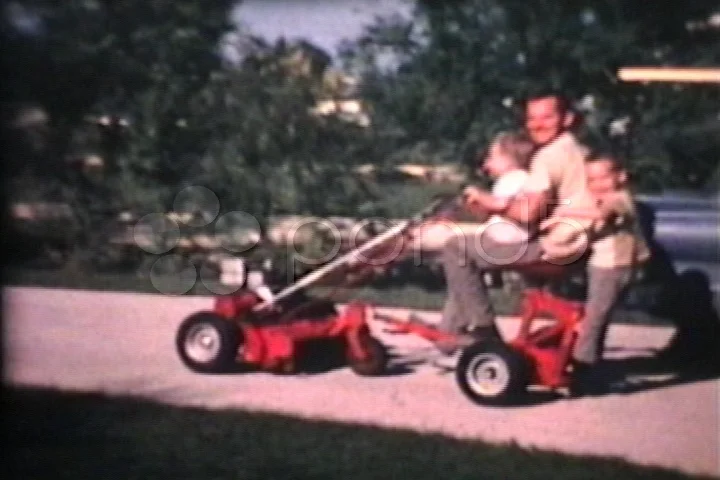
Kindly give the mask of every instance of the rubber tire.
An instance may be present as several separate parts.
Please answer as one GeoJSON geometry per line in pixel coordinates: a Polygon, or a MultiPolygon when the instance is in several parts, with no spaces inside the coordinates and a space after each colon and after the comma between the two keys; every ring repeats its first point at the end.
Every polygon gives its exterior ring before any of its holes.
{"type": "Polygon", "coordinates": [[[456,368],[456,380],[460,389],[466,397],[478,405],[489,406],[511,405],[519,401],[527,395],[528,379],[528,364],[524,357],[500,341],[482,341],[465,348],[462,352],[456,368]],[[473,389],[468,378],[473,363],[480,355],[491,355],[503,364],[508,373],[508,380],[506,385],[494,395],[486,395],[473,389]]]}
{"type": "Polygon", "coordinates": [[[211,312],[198,312],[188,317],[181,323],[176,336],[176,349],[184,365],[192,371],[199,373],[227,373],[238,369],[237,354],[242,342],[240,328],[235,324],[211,312]],[[193,328],[203,324],[210,326],[217,332],[219,339],[219,347],[217,353],[212,359],[201,362],[190,357],[185,347],[186,338],[193,328]]]}
{"type": "Polygon", "coordinates": [[[358,359],[353,356],[348,345],[347,357],[349,365],[353,372],[360,376],[375,376],[383,374],[387,370],[388,354],[386,347],[380,342],[369,334],[359,336],[365,351],[369,353],[369,357],[365,359],[358,359]]]}

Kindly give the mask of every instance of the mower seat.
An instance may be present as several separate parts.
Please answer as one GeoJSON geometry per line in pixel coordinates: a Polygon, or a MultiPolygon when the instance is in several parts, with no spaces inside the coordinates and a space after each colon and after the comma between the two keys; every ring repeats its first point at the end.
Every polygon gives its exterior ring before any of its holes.
{"type": "Polygon", "coordinates": [[[573,266],[558,265],[543,261],[539,261],[539,262],[523,265],[516,268],[515,270],[522,275],[528,277],[549,280],[553,280],[566,277],[574,270],[573,266]]]}

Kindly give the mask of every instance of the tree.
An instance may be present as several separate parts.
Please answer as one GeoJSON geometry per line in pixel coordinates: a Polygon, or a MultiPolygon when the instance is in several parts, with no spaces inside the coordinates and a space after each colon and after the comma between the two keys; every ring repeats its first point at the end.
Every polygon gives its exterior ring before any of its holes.
{"type": "Polygon", "coordinates": [[[93,0],[59,3],[45,0],[28,0],[13,4],[27,17],[35,19],[36,26],[31,33],[17,29],[18,13],[5,18],[3,36],[11,53],[7,58],[6,71],[10,73],[3,92],[3,101],[30,101],[39,103],[48,113],[55,127],[66,129],[57,136],[60,142],[55,148],[59,159],[68,154],[69,130],[78,127],[88,114],[129,117],[139,122],[148,121],[148,115],[157,118],[156,125],[142,125],[158,136],[158,150],[171,149],[160,156],[172,155],[172,148],[186,148],[178,145],[172,137],[176,118],[182,118],[184,101],[204,84],[210,73],[219,67],[218,43],[224,34],[234,29],[228,18],[229,9],[237,2],[225,0],[208,5],[194,0],[112,1],[93,0]]]}
{"type": "Polygon", "coordinates": [[[423,146],[425,161],[471,160],[474,152],[483,146],[495,131],[513,125],[517,118],[511,104],[535,86],[551,86],[565,90],[586,110],[585,137],[591,142],[621,148],[632,158],[631,168],[643,179],[646,166],[660,170],[660,184],[688,185],[688,179],[682,172],[689,163],[696,172],[705,172],[717,163],[717,149],[714,158],[678,159],[672,140],[678,136],[679,123],[696,124],[717,113],[718,91],[713,88],[662,87],[649,89],[634,85],[620,85],[615,79],[616,69],[624,65],[645,64],[703,65],[717,60],[720,53],[720,29],[710,29],[707,20],[716,9],[716,2],[699,1],[690,6],[620,0],[565,2],[541,1],[529,3],[516,0],[470,0],[446,2],[417,1],[414,18],[409,21],[398,18],[384,20],[367,29],[365,36],[345,48],[346,65],[363,72],[368,98],[372,99],[378,117],[387,122],[386,130],[400,133],[395,140],[406,159],[423,146]],[[610,136],[611,125],[617,131],[618,122],[630,125],[629,135],[610,136]],[[389,55],[395,58],[396,69],[380,68],[389,55]],[[687,28],[704,20],[708,28],[687,28]]]}
{"type": "Polygon", "coordinates": [[[198,113],[194,119],[212,134],[213,141],[202,162],[197,163],[194,176],[222,195],[223,203],[265,219],[270,215],[293,213],[318,215],[341,214],[356,214],[358,203],[371,199],[351,170],[374,155],[372,135],[367,129],[334,116],[322,116],[313,111],[320,94],[329,95],[327,83],[329,56],[308,43],[289,44],[282,40],[273,45],[255,39],[253,51],[246,54],[241,66],[218,73],[191,105],[198,113]]]}
{"type": "MultiPolygon", "coordinates": [[[[16,142],[10,169],[14,174],[36,179],[48,187],[50,199],[70,203],[83,232],[80,247],[89,245],[105,230],[103,224],[124,209],[151,210],[162,207],[173,189],[192,163],[204,154],[211,139],[187,132],[182,126],[191,100],[222,65],[219,44],[224,35],[234,29],[229,19],[229,10],[237,1],[222,0],[209,3],[192,0],[125,0],[121,1],[89,0],[58,3],[46,0],[26,0],[13,3],[4,16],[1,31],[3,43],[10,55],[4,56],[6,76],[1,97],[4,105],[19,108],[29,104],[46,114],[41,148],[30,150],[27,142],[16,142]],[[89,171],[80,167],[99,157],[102,168],[89,171]]],[[[15,198],[25,196],[27,191],[9,192],[15,198]]],[[[16,132],[3,125],[6,137],[16,132]]],[[[14,182],[21,188],[29,182],[14,182]]]]}

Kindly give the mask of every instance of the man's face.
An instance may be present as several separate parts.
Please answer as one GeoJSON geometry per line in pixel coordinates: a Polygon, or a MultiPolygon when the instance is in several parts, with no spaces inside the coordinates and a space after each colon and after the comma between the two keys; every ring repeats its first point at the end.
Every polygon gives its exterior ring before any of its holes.
{"type": "Polygon", "coordinates": [[[556,136],[569,127],[572,122],[571,114],[562,112],[556,97],[546,97],[528,101],[525,114],[525,119],[526,129],[532,141],[537,145],[543,145],[553,140],[556,136]]]}

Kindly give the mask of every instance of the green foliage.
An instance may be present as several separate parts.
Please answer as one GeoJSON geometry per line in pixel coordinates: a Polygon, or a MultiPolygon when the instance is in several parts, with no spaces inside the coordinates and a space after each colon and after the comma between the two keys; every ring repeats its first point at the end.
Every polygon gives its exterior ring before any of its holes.
{"type": "MultiPolygon", "coordinates": [[[[28,103],[49,117],[40,129],[17,129],[6,122],[2,127],[14,138],[19,130],[25,135],[13,145],[11,171],[13,177],[41,178],[48,191],[46,199],[69,203],[84,235],[78,246],[102,249],[107,226],[122,210],[141,214],[171,210],[173,198],[185,185],[204,185],[220,197],[222,211],[243,210],[264,222],[268,215],[282,213],[353,214],[355,205],[369,199],[369,193],[351,174],[352,166],[373,160],[377,148],[372,133],[334,117],[318,117],[311,112],[319,96],[333,93],[326,80],[330,56],[306,42],[269,44],[245,34],[238,65],[226,63],[219,56],[223,39],[233,29],[228,14],[235,1],[205,2],[194,0],[170,1],[68,2],[27,1],[15,5],[36,16],[40,26],[32,36],[18,31],[7,16],[2,33],[15,50],[9,62],[14,69],[3,92],[4,103],[20,112],[28,103]],[[87,168],[88,158],[98,159],[103,165],[87,168]],[[29,142],[34,136],[40,138],[38,148],[29,142]]],[[[21,185],[9,194],[14,201],[24,196],[21,185]]]]}
{"type": "MultiPolygon", "coordinates": [[[[185,135],[177,122],[188,114],[186,106],[195,93],[221,65],[216,44],[232,27],[228,19],[229,8],[236,2],[228,0],[213,2],[155,0],[150,2],[135,0],[116,2],[94,0],[60,3],[41,0],[14,3],[16,9],[35,19],[38,27],[32,32],[17,31],[10,16],[5,16],[2,33],[14,54],[7,60],[11,67],[2,101],[14,108],[25,103],[47,113],[42,149],[28,160],[28,145],[21,142],[10,153],[17,168],[32,176],[41,176],[54,186],[54,200],[71,204],[85,234],[80,243],[92,244],[104,223],[123,210],[155,211],[162,206],[190,160],[205,151],[207,140],[185,135]],[[102,166],[91,171],[82,167],[90,156],[101,159],[102,166]]],[[[22,193],[11,191],[11,198],[22,193]]]]}
{"type": "MultiPolygon", "coordinates": [[[[352,168],[366,161],[373,152],[372,137],[361,128],[333,117],[319,117],[312,113],[325,68],[306,74],[294,73],[288,62],[299,50],[280,41],[277,45],[258,44],[257,51],[247,57],[240,68],[219,72],[196,97],[193,105],[201,114],[196,116],[197,128],[205,128],[212,136],[212,142],[202,161],[196,163],[193,175],[196,181],[204,182],[221,197],[223,204],[265,217],[272,214],[293,213],[324,215],[333,214],[352,214],[354,206],[367,195],[352,173],[352,168]]],[[[312,50],[300,48],[301,54],[307,55],[312,66],[312,50]]]]}
{"type": "MultiPolygon", "coordinates": [[[[397,154],[393,159],[406,159],[422,145],[426,161],[472,161],[473,154],[484,146],[494,132],[518,124],[517,100],[535,88],[550,87],[561,89],[580,102],[586,120],[581,135],[598,145],[614,149],[631,158],[631,170],[639,172],[648,158],[656,162],[661,186],[694,186],[692,181],[717,167],[720,149],[713,136],[692,134],[692,128],[717,115],[720,93],[714,85],[681,86],[621,84],[615,78],[617,68],[627,65],[711,66],[720,62],[720,29],[689,30],[686,25],[708,20],[717,9],[717,2],[699,1],[690,6],[627,0],[569,2],[502,0],[473,0],[442,2],[417,1],[413,20],[386,19],[367,29],[363,38],[346,46],[343,56],[348,67],[364,73],[365,91],[386,131],[398,132],[394,139],[397,154]],[[630,123],[626,135],[611,135],[611,122],[627,117],[630,123]],[[397,68],[389,70],[381,66],[389,54],[397,59],[397,68]]],[[[717,137],[718,124],[710,127],[717,137]]]]}
{"type": "Polygon", "coordinates": [[[382,196],[377,202],[377,208],[388,218],[393,219],[410,217],[425,208],[432,200],[436,195],[456,193],[459,189],[458,185],[448,184],[429,184],[422,182],[406,182],[385,182],[378,184],[376,188],[381,192],[382,196]]]}
{"type": "Polygon", "coordinates": [[[495,132],[517,125],[517,100],[530,89],[546,84],[561,87],[580,101],[586,117],[582,135],[593,143],[611,146],[630,158],[629,167],[640,190],[697,186],[719,165],[717,110],[720,94],[716,86],[641,85],[619,84],[614,78],[617,67],[630,64],[711,65],[720,62],[720,29],[685,28],[709,17],[716,4],[706,0],[679,5],[621,0],[566,2],[505,0],[417,1],[414,19],[380,18],[358,42],[349,43],[343,55],[346,67],[361,79],[359,91],[348,93],[336,76],[328,75],[333,63],[329,55],[306,41],[271,44],[240,31],[237,65],[224,62],[219,53],[229,49],[224,41],[234,29],[228,14],[237,2],[188,0],[89,0],[79,1],[19,0],[9,5],[0,21],[5,76],[1,92],[9,199],[69,203],[82,236],[78,246],[102,249],[107,225],[123,210],[139,214],[171,210],[173,197],[186,185],[205,185],[220,197],[222,211],[243,210],[265,223],[268,216],[288,213],[355,216],[394,215],[417,210],[425,196],[398,191],[392,201],[383,200],[384,190],[354,176],[353,168],[369,162],[385,169],[401,163],[463,163],[470,167],[495,132]],[[337,117],[313,114],[317,100],[349,98],[361,98],[371,117],[370,125],[361,127],[337,117]],[[626,118],[626,133],[613,136],[611,126],[626,118]],[[102,166],[91,166],[87,160],[100,158],[102,166]]]}

